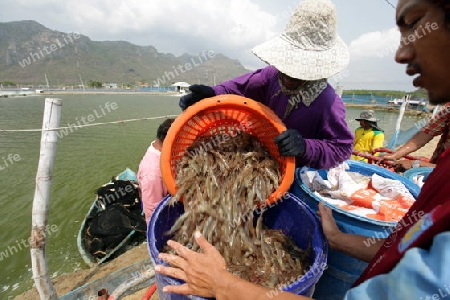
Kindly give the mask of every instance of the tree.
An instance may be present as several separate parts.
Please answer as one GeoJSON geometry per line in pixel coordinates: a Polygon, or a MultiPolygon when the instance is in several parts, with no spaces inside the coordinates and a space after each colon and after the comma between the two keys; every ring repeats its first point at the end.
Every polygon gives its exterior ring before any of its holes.
{"type": "Polygon", "coordinates": [[[16,86],[16,84],[10,81],[0,81],[0,85],[1,83],[4,87],[9,86],[16,86]]]}
{"type": "Polygon", "coordinates": [[[91,80],[88,82],[88,86],[90,87],[97,88],[101,88],[102,86],[102,82],[100,82],[91,80]]]}
{"type": "Polygon", "coordinates": [[[418,97],[427,98],[428,96],[428,92],[424,88],[421,88],[417,89],[414,93],[413,91],[413,95],[418,97]]]}

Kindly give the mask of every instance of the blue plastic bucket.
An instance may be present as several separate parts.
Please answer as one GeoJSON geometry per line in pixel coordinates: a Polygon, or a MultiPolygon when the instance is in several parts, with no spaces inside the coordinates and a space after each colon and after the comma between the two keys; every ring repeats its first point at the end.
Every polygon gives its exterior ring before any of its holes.
{"type": "Polygon", "coordinates": [[[416,168],[412,168],[408,170],[406,170],[403,174],[404,177],[412,181],[413,181],[414,177],[420,175],[424,176],[424,181],[427,179],[429,175],[434,169],[433,167],[420,167],[416,168]]]}
{"type": "MultiPolygon", "coordinates": [[[[319,300],[324,299],[328,300],[341,299],[364,270],[369,265],[365,262],[347,255],[335,250],[329,250],[328,259],[328,267],[317,284],[314,298],[319,300]]],[[[352,214],[338,207],[330,206],[333,211],[333,215],[339,228],[346,233],[358,234],[375,238],[386,238],[395,226],[397,222],[384,222],[352,214]]],[[[349,171],[358,173],[369,176],[377,174],[383,177],[401,181],[416,199],[421,189],[411,181],[404,177],[375,165],[368,164],[363,162],[347,160],[349,171]]],[[[290,191],[306,203],[314,211],[318,211],[318,204],[321,200],[318,196],[314,195],[308,187],[302,183],[300,176],[300,169],[296,169],[295,179],[290,191]]],[[[322,178],[326,179],[326,170],[318,171],[322,178]]],[[[371,243],[370,238],[366,242],[371,243]]]]}
{"type": "MultiPolygon", "coordinates": [[[[310,296],[314,293],[315,285],[326,267],[328,246],[325,238],[322,232],[320,222],[308,206],[294,195],[287,193],[283,198],[279,200],[264,212],[264,224],[269,228],[282,230],[283,233],[291,237],[299,247],[306,249],[311,243],[313,256],[312,258],[313,262],[308,272],[296,281],[282,288],[282,290],[305,296],[310,296]]],[[[159,203],[150,219],[147,232],[148,248],[151,258],[155,264],[164,264],[158,257],[159,250],[163,248],[169,238],[164,233],[168,231],[177,219],[184,211],[183,205],[179,203],[169,207],[168,202],[171,196],[167,196],[159,203]]],[[[156,274],[157,287],[159,298],[163,300],[168,299],[172,300],[191,299],[205,299],[200,297],[162,293],[162,288],[167,285],[179,284],[183,282],[161,274],[156,274]]],[[[272,294],[275,295],[275,289],[272,294]]]]}

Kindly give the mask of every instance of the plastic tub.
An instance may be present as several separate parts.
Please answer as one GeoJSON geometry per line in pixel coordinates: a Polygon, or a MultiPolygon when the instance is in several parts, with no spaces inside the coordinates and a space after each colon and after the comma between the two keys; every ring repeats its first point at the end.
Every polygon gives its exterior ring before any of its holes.
{"type": "MultiPolygon", "coordinates": [[[[264,224],[271,229],[280,229],[285,234],[293,238],[297,245],[305,249],[311,244],[313,249],[313,262],[310,269],[306,274],[296,281],[286,286],[282,290],[301,295],[310,296],[314,293],[315,285],[322,274],[323,270],[326,266],[328,246],[325,238],[322,232],[320,223],[318,219],[308,206],[294,195],[286,193],[284,197],[280,199],[264,212],[264,224]]],[[[169,230],[179,216],[183,213],[184,209],[182,204],[178,203],[171,207],[167,205],[171,196],[167,196],[159,203],[151,217],[148,226],[147,236],[148,240],[148,249],[152,259],[155,264],[164,264],[158,257],[159,253],[159,249],[162,249],[169,237],[163,234],[169,230]]],[[[205,299],[200,297],[171,294],[162,293],[162,288],[167,285],[180,284],[181,281],[156,273],[156,280],[159,299],[179,300],[184,299],[205,299]]]]}
{"type": "MultiPolygon", "coordinates": [[[[334,250],[330,250],[328,256],[328,267],[317,284],[314,298],[319,300],[322,299],[331,300],[336,299],[342,299],[347,291],[366,268],[368,264],[365,262],[334,250]]],[[[333,215],[339,228],[346,233],[358,234],[374,238],[373,240],[367,239],[369,244],[377,238],[386,238],[390,233],[396,224],[396,222],[388,222],[380,221],[352,214],[338,207],[332,206],[333,215]]],[[[421,189],[410,180],[395,173],[374,165],[362,162],[349,160],[348,163],[351,172],[357,172],[361,174],[370,176],[374,174],[377,174],[383,177],[401,181],[416,199],[421,189]]],[[[321,200],[301,181],[300,174],[300,169],[296,169],[294,183],[289,191],[302,200],[314,211],[318,211],[318,204],[321,200]]],[[[326,177],[326,170],[322,170],[318,173],[325,179],[326,177]]]]}
{"type": "Polygon", "coordinates": [[[404,177],[414,182],[414,177],[421,175],[424,176],[423,181],[425,181],[434,169],[433,167],[420,167],[416,168],[412,168],[408,170],[406,170],[403,174],[404,177]]]}

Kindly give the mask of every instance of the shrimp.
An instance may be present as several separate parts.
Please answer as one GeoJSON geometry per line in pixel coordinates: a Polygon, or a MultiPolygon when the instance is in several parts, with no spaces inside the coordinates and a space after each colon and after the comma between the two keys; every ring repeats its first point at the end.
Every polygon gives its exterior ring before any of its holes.
{"type": "Polygon", "coordinates": [[[231,139],[222,139],[222,142],[218,142],[217,136],[203,136],[197,139],[178,162],[175,171],[178,191],[171,201],[183,200],[184,212],[167,233],[173,235],[172,239],[184,244],[190,245],[193,251],[201,251],[195,242],[193,236],[195,230],[200,230],[208,241],[213,244],[223,256],[231,272],[240,277],[269,287],[285,282],[309,266],[309,257],[305,250],[299,248],[279,230],[266,229],[263,224],[263,213],[255,219],[254,211],[258,204],[265,203],[269,195],[275,191],[279,184],[281,177],[278,163],[264,146],[254,137],[244,132],[239,132],[231,139]]]}

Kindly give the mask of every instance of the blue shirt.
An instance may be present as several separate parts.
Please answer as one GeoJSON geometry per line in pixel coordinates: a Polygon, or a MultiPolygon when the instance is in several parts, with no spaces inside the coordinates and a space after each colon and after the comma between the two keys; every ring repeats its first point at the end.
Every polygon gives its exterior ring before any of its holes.
{"type": "Polygon", "coordinates": [[[428,251],[420,248],[413,248],[407,251],[404,256],[391,272],[373,277],[348,291],[345,297],[346,300],[353,300],[376,299],[385,300],[389,299],[402,300],[410,299],[431,300],[450,299],[450,232],[446,232],[438,234],[434,237],[432,246],[428,251]]]}

